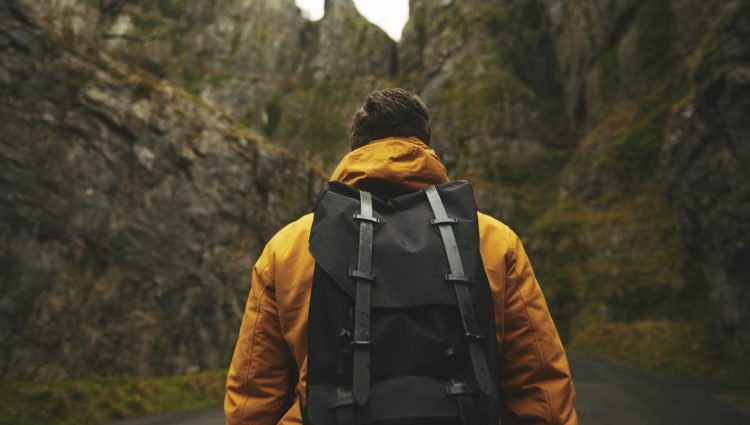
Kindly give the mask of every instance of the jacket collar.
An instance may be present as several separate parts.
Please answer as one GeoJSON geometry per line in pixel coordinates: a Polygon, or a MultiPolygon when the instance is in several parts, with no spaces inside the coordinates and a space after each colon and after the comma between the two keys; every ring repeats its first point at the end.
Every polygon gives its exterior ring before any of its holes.
{"type": "Polygon", "coordinates": [[[362,190],[366,190],[383,199],[388,199],[395,196],[420,190],[432,185],[444,183],[449,180],[445,169],[434,151],[418,138],[390,137],[373,141],[351,152],[342,159],[331,176],[330,180],[339,181],[362,190]]]}

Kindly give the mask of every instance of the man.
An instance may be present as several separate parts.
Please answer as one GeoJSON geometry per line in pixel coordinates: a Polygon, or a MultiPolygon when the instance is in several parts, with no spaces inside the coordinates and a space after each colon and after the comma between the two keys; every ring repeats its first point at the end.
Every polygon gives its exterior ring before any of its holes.
{"type": "MultiPolygon", "coordinates": [[[[315,215],[309,214],[285,227],[271,239],[252,270],[251,290],[233,359],[229,370],[224,407],[228,425],[301,424],[301,413],[307,405],[308,319],[315,261],[308,248],[315,215]]],[[[497,371],[494,383],[514,415],[516,424],[577,424],[577,415],[573,406],[575,394],[565,353],[528,258],[518,237],[506,225],[491,217],[478,212],[479,250],[489,286],[495,329],[496,355],[490,368],[497,371]]],[[[428,110],[419,97],[403,89],[387,89],[369,95],[354,117],[351,132],[352,151],[338,165],[330,179],[371,193],[374,198],[385,200],[420,191],[449,181],[446,171],[431,148],[428,110]]]]}

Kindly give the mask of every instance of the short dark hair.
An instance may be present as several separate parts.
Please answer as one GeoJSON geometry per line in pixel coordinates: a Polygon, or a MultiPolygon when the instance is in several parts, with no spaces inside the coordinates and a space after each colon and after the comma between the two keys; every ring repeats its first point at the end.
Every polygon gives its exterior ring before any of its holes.
{"type": "Polygon", "coordinates": [[[356,112],[352,122],[350,140],[352,150],[359,148],[374,140],[389,137],[415,137],[420,139],[429,146],[431,135],[428,108],[418,95],[400,88],[389,88],[384,90],[372,92],[365,98],[363,104],[356,112]]]}

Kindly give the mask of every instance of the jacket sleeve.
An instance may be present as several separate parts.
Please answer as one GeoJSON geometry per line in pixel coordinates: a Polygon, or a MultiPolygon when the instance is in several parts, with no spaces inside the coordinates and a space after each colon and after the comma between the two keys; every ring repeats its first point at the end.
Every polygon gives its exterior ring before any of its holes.
{"type": "Polygon", "coordinates": [[[506,256],[506,280],[503,322],[503,338],[499,353],[499,363],[500,384],[510,408],[517,416],[517,425],[576,425],[578,421],[574,405],[575,393],[565,352],[527,255],[518,237],[511,231],[510,248],[506,256]]]}
{"type": "Polygon", "coordinates": [[[268,244],[252,270],[251,287],[234,353],[228,373],[224,406],[226,418],[225,425],[274,425],[284,413],[289,393],[292,389],[289,384],[294,363],[290,352],[282,336],[275,294],[273,252],[272,248],[268,244]]]}

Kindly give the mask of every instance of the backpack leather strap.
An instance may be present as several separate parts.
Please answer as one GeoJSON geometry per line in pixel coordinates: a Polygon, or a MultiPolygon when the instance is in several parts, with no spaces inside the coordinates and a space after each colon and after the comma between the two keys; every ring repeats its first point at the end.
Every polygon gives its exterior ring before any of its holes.
{"type": "Polygon", "coordinates": [[[457,222],[448,217],[442,201],[435,186],[430,186],[425,191],[435,218],[432,224],[438,226],[443,241],[451,272],[446,281],[453,284],[465,334],[468,341],[468,348],[474,372],[479,387],[485,394],[490,394],[493,387],[486,358],[482,349],[486,336],[482,334],[478,324],[469,287],[471,279],[465,275],[459,249],[451,226],[457,222]]]}
{"type": "Polygon", "coordinates": [[[353,218],[360,222],[358,258],[357,270],[351,271],[350,275],[356,278],[356,290],[354,320],[354,333],[352,342],[353,354],[353,383],[352,392],[353,398],[357,405],[364,405],[369,398],[370,386],[370,348],[371,328],[370,324],[371,304],[371,291],[374,278],[371,274],[373,243],[373,225],[379,221],[373,217],[371,193],[360,190],[361,212],[353,218]]]}
{"type": "Polygon", "coordinates": [[[337,425],[347,425],[354,424],[354,402],[351,391],[348,390],[342,387],[337,387],[336,397],[329,406],[330,409],[335,409],[335,413],[337,425]]]}
{"type": "Polygon", "coordinates": [[[457,401],[462,422],[462,425],[478,425],[478,422],[471,390],[469,386],[465,383],[450,379],[450,385],[445,389],[449,397],[454,397],[457,401]]]}

